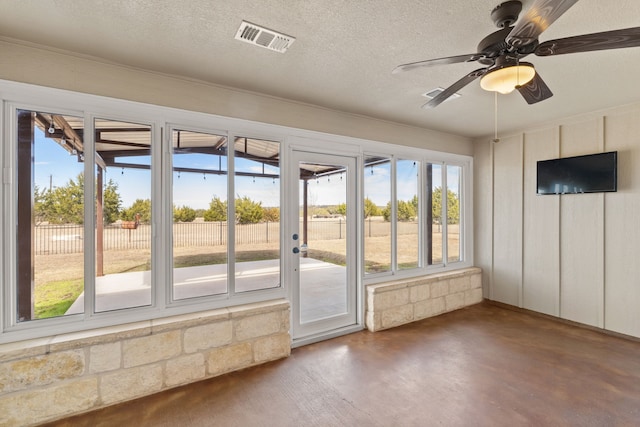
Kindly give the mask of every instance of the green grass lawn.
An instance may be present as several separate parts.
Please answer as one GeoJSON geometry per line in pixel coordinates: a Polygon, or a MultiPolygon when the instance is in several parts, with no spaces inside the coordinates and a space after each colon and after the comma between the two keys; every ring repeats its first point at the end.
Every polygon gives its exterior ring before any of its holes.
{"type": "Polygon", "coordinates": [[[63,315],[83,291],[83,279],[77,279],[73,280],[55,281],[36,286],[35,291],[35,298],[34,315],[36,319],[40,319],[54,317],[63,315]]]}

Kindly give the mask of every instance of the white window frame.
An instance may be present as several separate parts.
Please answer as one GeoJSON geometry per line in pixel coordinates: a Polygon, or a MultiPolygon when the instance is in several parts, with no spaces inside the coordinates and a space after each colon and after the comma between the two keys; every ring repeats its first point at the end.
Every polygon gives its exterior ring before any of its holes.
{"type": "MultiPolygon", "coordinates": [[[[170,150],[169,127],[175,127],[227,135],[230,149],[236,136],[263,139],[280,142],[280,201],[281,213],[285,208],[287,189],[283,178],[289,171],[287,151],[298,140],[322,140],[339,147],[350,146],[362,159],[365,154],[383,155],[391,159],[392,186],[391,191],[392,200],[396,199],[395,165],[398,158],[416,159],[424,169],[427,163],[455,164],[463,168],[461,222],[464,226],[464,240],[461,244],[462,261],[450,265],[426,266],[425,251],[421,251],[421,268],[364,275],[362,255],[359,256],[359,286],[385,281],[391,278],[414,277],[473,265],[473,195],[472,188],[473,162],[472,157],[355,138],[147,104],[0,80],[0,127],[3,143],[0,153],[0,161],[3,171],[3,184],[0,188],[0,200],[3,213],[0,235],[0,260],[2,267],[0,301],[3,314],[0,318],[0,343],[19,341],[167,317],[182,314],[287,297],[286,263],[282,254],[286,247],[284,235],[287,223],[280,222],[281,287],[247,293],[169,301],[172,280],[167,279],[166,268],[171,258],[170,241],[167,237],[169,221],[159,224],[159,220],[172,211],[172,189],[166,176],[172,172],[166,156],[170,150]],[[94,151],[93,118],[109,119],[150,125],[152,130],[152,197],[153,202],[152,271],[155,282],[151,306],[123,309],[112,312],[92,313],[95,272],[94,264],[95,242],[93,237],[95,168],[93,155],[85,157],[85,231],[90,230],[85,248],[85,313],[17,323],[15,319],[16,220],[15,215],[15,190],[16,109],[48,112],[84,117],[86,151],[94,151]]],[[[358,251],[363,255],[364,220],[359,227],[358,251]]],[[[233,194],[235,175],[231,166],[228,171],[229,194],[233,194]]],[[[396,207],[392,202],[392,232],[395,233],[396,207]]],[[[392,262],[395,267],[396,238],[392,236],[392,262]]],[[[425,198],[419,195],[421,210],[425,213],[425,198]]],[[[364,161],[358,163],[359,174],[364,174],[364,161]]],[[[421,184],[423,192],[425,172],[421,171],[421,184]]],[[[358,208],[362,210],[363,200],[358,199],[358,208]]]]}

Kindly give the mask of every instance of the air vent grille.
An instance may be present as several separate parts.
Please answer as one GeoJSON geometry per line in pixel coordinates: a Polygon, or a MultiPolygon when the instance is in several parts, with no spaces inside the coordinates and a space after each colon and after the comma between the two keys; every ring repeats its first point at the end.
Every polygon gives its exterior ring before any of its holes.
{"type": "MultiPolygon", "coordinates": [[[[439,87],[422,94],[422,96],[427,97],[425,98],[433,99],[434,98],[444,91],[444,88],[439,87]]],[[[459,93],[455,93],[445,100],[445,102],[451,100],[459,98],[461,96],[459,93]]]]}
{"type": "Polygon", "coordinates": [[[295,37],[288,36],[242,20],[242,22],[236,34],[235,39],[251,44],[271,50],[283,53],[288,49],[295,40],[295,37]]]}

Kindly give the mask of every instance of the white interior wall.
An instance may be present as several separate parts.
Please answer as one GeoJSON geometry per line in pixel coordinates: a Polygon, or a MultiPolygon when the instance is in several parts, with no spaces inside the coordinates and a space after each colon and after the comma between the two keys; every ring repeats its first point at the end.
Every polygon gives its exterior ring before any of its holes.
{"type": "Polygon", "coordinates": [[[493,300],[640,338],[640,230],[638,219],[640,208],[640,103],[564,120],[540,129],[524,131],[515,135],[504,137],[495,145],[487,139],[476,141],[475,151],[476,265],[486,270],[485,295],[493,300]],[[618,191],[614,193],[539,196],[535,194],[537,160],[618,150],[618,191]]]}
{"type": "Polygon", "coordinates": [[[456,154],[473,155],[473,146],[470,139],[463,137],[366,117],[223,86],[135,69],[65,52],[53,51],[40,47],[0,40],[0,51],[3,57],[0,66],[0,79],[51,87],[73,91],[158,105],[296,128],[390,143],[456,154]]]}

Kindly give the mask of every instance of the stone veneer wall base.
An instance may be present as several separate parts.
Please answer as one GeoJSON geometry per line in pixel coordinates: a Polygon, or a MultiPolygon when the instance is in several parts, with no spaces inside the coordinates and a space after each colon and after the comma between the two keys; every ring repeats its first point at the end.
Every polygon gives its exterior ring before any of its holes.
{"type": "Polygon", "coordinates": [[[373,332],[390,328],[437,315],[481,302],[483,298],[480,268],[473,267],[464,269],[383,283],[368,285],[366,289],[367,296],[366,323],[367,328],[373,332]]]}
{"type": "Polygon", "coordinates": [[[40,339],[0,345],[0,426],[22,426],[35,425],[111,405],[225,373],[289,356],[291,351],[290,322],[290,304],[285,299],[141,322],[131,324],[40,339]]]}

